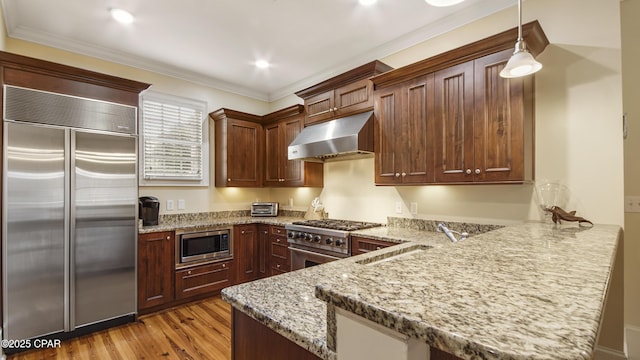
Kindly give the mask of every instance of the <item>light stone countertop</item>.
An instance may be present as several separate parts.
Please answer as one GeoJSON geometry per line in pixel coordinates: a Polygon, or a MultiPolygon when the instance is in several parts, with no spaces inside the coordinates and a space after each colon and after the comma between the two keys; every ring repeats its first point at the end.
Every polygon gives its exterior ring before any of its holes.
{"type": "Polygon", "coordinates": [[[621,230],[619,226],[597,225],[591,229],[579,228],[574,224],[559,226],[534,223],[510,226],[475,236],[453,245],[443,234],[387,227],[362,230],[352,234],[373,238],[407,243],[370,253],[223,289],[222,298],[238,309],[323,359],[335,359],[335,325],[332,320],[333,307],[342,308],[401,333],[423,340],[430,345],[463,358],[512,359],[590,359],[593,355],[614,259],[621,230]],[[386,253],[396,253],[420,243],[432,248],[372,265],[363,265],[356,262],[372,257],[381,258],[386,253]]]}

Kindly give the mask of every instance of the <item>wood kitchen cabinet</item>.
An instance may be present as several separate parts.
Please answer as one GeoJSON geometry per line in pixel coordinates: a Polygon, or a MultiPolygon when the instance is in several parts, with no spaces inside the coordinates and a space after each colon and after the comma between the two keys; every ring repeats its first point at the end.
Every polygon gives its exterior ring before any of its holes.
{"type": "Polygon", "coordinates": [[[210,113],[210,118],[215,122],[215,186],[261,187],[263,176],[262,168],[263,164],[264,138],[261,118],[262,117],[224,108],[210,113]]]}
{"type": "Polygon", "coordinates": [[[234,225],[233,242],[234,249],[233,250],[236,261],[237,269],[237,283],[241,283],[256,280],[259,276],[259,261],[258,228],[257,224],[248,224],[244,225],[234,225]]]}
{"type": "Polygon", "coordinates": [[[234,263],[232,259],[228,261],[224,261],[185,268],[180,269],[175,271],[175,285],[176,289],[175,296],[178,300],[191,298],[200,295],[210,294],[219,291],[223,288],[234,284],[234,280],[235,276],[233,267],[234,263]]]}
{"type": "Polygon", "coordinates": [[[296,95],[304,99],[305,115],[304,125],[313,124],[362,112],[373,109],[373,86],[367,78],[393,69],[380,61],[373,61],[303,90],[296,92],[296,95]]]}
{"type": "MultiPolygon", "coordinates": [[[[512,43],[518,29],[513,29],[433,57],[373,77],[375,105],[376,163],[375,181],[378,185],[423,184],[521,183],[533,179],[533,154],[534,150],[533,111],[534,107],[533,76],[517,79],[503,79],[498,75],[512,53],[512,43]]],[[[549,43],[538,21],[523,25],[523,35],[531,52],[537,56],[549,43]]]]}
{"type": "Polygon", "coordinates": [[[358,236],[351,236],[351,255],[354,256],[366,253],[388,247],[398,245],[398,243],[374,239],[367,238],[358,236]]]}
{"type": "Polygon", "coordinates": [[[282,226],[271,225],[269,239],[270,247],[269,251],[270,255],[270,275],[277,275],[291,270],[291,261],[286,232],[285,228],[282,226]]]}
{"type": "Polygon", "coordinates": [[[375,184],[382,185],[419,184],[433,182],[435,177],[433,149],[434,81],[433,74],[429,74],[377,91],[375,95],[375,110],[376,116],[374,132],[375,140],[375,184]]]}
{"type": "Polygon", "coordinates": [[[264,127],[265,137],[265,153],[264,166],[265,172],[264,185],[275,187],[298,186],[323,187],[323,164],[321,163],[298,160],[288,160],[288,146],[302,130],[304,123],[304,107],[300,105],[295,105],[264,116],[263,120],[267,123],[264,127]]]}
{"type": "Polygon", "coordinates": [[[264,224],[257,225],[258,233],[258,278],[262,278],[270,276],[270,255],[269,251],[270,245],[270,225],[264,224]]]}
{"type": "Polygon", "coordinates": [[[172,301],[174,289],[173,274],[175,263],[174,259],[175,239],[175,234],[172,230],[168,232],[162,232],[139,234],[138,239],[138,309],[144,309],[161,306],[172,301]]]}
{"type": "Polygon", "coordinates": [[[511,49],[482,57],[435,73],[436,83],[435,155],[436,167],[436,182],[521,182],[532,178],[533,127],[532,112],[532,77],[509,79],[500,78],[499,74],[512,53],[511,49]]]}

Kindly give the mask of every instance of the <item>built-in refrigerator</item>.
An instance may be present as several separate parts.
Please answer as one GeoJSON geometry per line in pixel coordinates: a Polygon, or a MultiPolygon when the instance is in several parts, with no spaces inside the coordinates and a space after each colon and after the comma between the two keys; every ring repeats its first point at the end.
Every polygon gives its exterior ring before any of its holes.
{"type": "Polygon", "coordinates": [[[137,171],[137,108],[129,106],[24,88],[4,86],[3,155],[2,288],[3,339],[29,339],[60,336],[109,323],[134,320],[136,307],[137,171]]]}

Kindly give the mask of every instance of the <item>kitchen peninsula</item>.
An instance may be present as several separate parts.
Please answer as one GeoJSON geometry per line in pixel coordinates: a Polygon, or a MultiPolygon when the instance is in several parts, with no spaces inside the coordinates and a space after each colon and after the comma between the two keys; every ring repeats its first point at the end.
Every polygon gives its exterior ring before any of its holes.
{"type": "MultiPolygon", "coordinates": [[[[594,353],[614,265],[622,266],[615,258],[621,250],[622,231],[619,226],[597,225],[592,228],[534,223],[506,227],[478,235],[454,244],[441,233],[410,231],[389,227],[362,230],[353,235],[403,243],[398,246],[224,289],[222,298],[234,307],[234,326],[248,319],[275,332],[317,357],[324,359],[341,359],[340,322],[336,326],[336,312],[359,318],[409,339],[464,359],[530,359],[535,358],[590,359],[594,353]],[[405,249],[424,249],[393,257],[384,254],[402,254],[405,249]]],[[[348,344],[365,348],[372,344],[348,344]]],[[[253,350],[268,354],[269,348],[253,350]]]]}

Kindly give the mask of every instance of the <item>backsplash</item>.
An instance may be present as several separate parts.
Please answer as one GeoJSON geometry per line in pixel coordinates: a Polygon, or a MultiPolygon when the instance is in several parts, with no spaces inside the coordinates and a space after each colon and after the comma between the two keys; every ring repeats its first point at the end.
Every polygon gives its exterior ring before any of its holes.
{"type": "MultiPolygon", "coordinates": [[[[439,223],[443,221],[409,218],[387,217],[387,226],[389,227],[404,228],[413,230],[437,232],[437,223],[439,223]]],[[[480,224],[457,222],[445,221],[445,224],[452,230],[460,232],[466,232],[472,235],[482,234],[494,230],[505,227],[502,225],[480,224]]]]}

